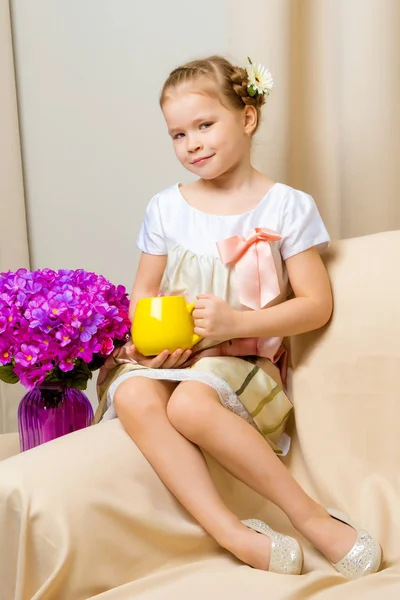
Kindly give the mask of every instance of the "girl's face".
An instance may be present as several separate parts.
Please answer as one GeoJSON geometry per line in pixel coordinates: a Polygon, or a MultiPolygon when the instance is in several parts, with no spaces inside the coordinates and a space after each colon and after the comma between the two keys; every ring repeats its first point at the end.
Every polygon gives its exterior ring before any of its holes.
{"type": "Polygon", "coordinates": [[[186,169],[204,179],[214,179],[233,169],[244,160],[249,160],[250,148],[250,138],[249,134],[254,128],[248,118],[251,107],[244,107],[243,111],[225,107],[219,99],[210,95],[198,88],[186,85],[170,90],[162,108],[177,158],[186,169]]]}

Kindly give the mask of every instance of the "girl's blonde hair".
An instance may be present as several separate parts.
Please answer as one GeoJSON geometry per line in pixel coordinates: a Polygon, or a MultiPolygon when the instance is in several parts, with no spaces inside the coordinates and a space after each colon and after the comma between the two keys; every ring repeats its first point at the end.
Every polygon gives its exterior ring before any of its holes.
{"type": "Polygon", "coordinates": [[[233,65],[226,59],[220,56],[215,55],[204,59],[195,60],[178,67],[171,72],[164,84],[160,96],[160,105],[162,107],[167,98],[168,90],[193,81],[203,78],[209,79],[217,87],[217,94],[221,99],[225,99],[230,106],[237,109],[243,109],[244,105],[254,106],[257,112],[257,125],[253,132],[253,135],[259,126],[262,106],[265,102],[266,98],[264,94],[258,94],[254,96],[250,96],[248,92],[248,75],[246,69],[233,65]]]}

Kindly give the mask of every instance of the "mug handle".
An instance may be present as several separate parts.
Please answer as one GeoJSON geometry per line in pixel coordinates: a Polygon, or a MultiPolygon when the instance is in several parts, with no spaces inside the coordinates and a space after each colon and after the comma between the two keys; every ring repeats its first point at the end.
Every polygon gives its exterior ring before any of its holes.
{"type": "MultiPolygon", "coordinates": [[[[193,345],[193,346],[203,339],[202,337],[195,333],[193,333],[192,341],[193,345]]],[[[186,305],[189,313],[191,315],[194,309],[194,303],[191,303],[186,305]]]]}

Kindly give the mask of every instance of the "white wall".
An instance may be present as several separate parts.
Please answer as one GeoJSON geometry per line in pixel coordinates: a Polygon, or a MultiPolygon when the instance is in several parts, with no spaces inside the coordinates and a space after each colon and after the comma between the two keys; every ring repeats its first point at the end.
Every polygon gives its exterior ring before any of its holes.
{"type": "Polygon", "coordinates": [[[158,105],[158,92],[169,70],[181,62],[201,54],[224,51],[223,1],[202,0],[201,14],[213,14],[212,20],[196,14],[196,8],[185,0],[139,2],[130,0],[13,0],[13,21],[31,249],[33,268],[81,267],[100,272],[115,282],[131,286],[137,257],[134,241],[145,206],[153,193],[185,176],[174,157],[158,105]]]}
{"type": "MultiPolygon", "coordinates": [[[[130,291],[138,258],[135,239],[147,202],[154,193],[178,180],[187,181],[190,177],[177,162],[158,105],[158,93],[169,71],[182,62],[210,53],[222,53],[233,60],[245,62],[248,54],[258,61],[267,61],[273,72],[286,39],[281,25],[289,6],[288,0],[253,0],[244,6],[242,2],[223,0],[204,0],[200,3],[177,0],[12,0],[12,14],[32,268],[83,268],[101,273],[114,282],[124,284],[130,291]]],[[[258,134],[256,143],[263,168],[268,161],[273,167],[271,176],[280,176],[287,157],[286,131],[278,132],[276,123],[288,123],[283,119],[274,119],[274,108],[282,111],[287,64],[281,65],[281,91],[268,110],[268,135],[258,134]],[[274,150],[268,154],[265,145],[279,138],[274,150]]],[[[88,395],[96,402],[92,385],[88,395]]]]}

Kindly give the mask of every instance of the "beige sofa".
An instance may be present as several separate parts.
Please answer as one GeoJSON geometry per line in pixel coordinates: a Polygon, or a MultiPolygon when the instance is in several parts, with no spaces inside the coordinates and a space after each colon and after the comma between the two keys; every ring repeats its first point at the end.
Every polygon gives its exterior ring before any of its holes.
{"type": "MultiPolygon", "coordinates": [[[[286,576],[253,570],[219,548],[176,502],[116,420],[81,431],[0,463],[0,600],[84,600],[95,597],[99,600],[145,599],[150,600],[243,600],[296,600],[320,598],[327,600],[400,599],[400,268],[400,231],[336,242],[326,256],[335,294],[335,312],[331,323],[322,331],[293,339],[293,371],[289,379],[295,407],[296,431],[290,456],[285,459],[290,470],[310,494],[326,505],[346,510],[380,539],[386,556],[382,572],[355,582],[346,581],[306,542],[304,576],[286,576]]],[[[287,519],[274,507],[231,477],[210,459],[210,468],[225,500],[241,518],[259,517],[286,533],[293,533],[287,519]]],[[[19,452],[15,435],[0,438],[0,456],[19,452]]]]}

